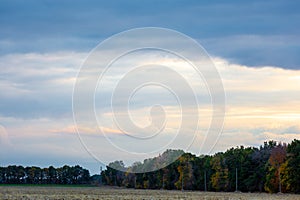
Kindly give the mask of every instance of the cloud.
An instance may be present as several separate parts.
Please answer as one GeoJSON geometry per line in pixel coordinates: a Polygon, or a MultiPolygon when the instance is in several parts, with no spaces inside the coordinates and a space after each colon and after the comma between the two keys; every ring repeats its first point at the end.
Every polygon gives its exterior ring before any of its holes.
{"type": "Polygon", "coordinates": [[[68,1],[52,2],[43,1],[39,2],[32,1],[20,2],[2,1],[0,16],[2,30],[0,34],[0,54],[20,53],[41,52],[46,53],[60,51],[89,51],[100,42],[112,35],[125,30],[138,27],[153,26],[170,28],[184,33],[198,40],[212,55],[226,58],[237,63],[253,66],[269,65],[293,69],[299,69],[299,34],[298,23],[300,15],[297,9],[300,3],[296,1],[286,2],[276,0],[271,2],[252,1],[246,2],[233,1],[224,3],[219,1],[207,2],[189,1],[188,3],[180,1],[148,2],[131,1],[115,2],[92,1],[88,3],[81,1],[72,3],[68,1]]]}
{"type": "Polygon", "coordinates": [[[242,65],[246,65],[249,67],[272,66],[284,68],[289,69],[299,69],[300,63],[300,59],[296,56],[296,52],[300,49],[299,35],[290,33],[291,34],[270,34],[266,35],[254,34],[243,34],[231,35],[223,37],[215,38],[208,38],[202,40],[202,45],[206,47],[207,51],[214,55],[220,55],[230,61],[234,63],[238,63],[242,65]]]}
{"type": "MultiPolygon", "coordinates": [[[[75,125],[72,118],[72,97],[73,85],[80,65],[87,53],[81,52],[58,52],[54,53],[40,54],[34,53],[5,55],[0,57],[1,68],[0,77],[1,101],[0,122],[6,128],[1,130],[1,151],[6,149],[7,145],[2,145],[10,143],[10,152],[11,158],[3,157],[3,163],[9,163],[20,160],[25,163],[25,159],[41,158],[41,163],[49,163],[57,157],[57,163],[62,163],[64,159],[71,158],[70,163],[77,159],[93,163],[92,159],[83,147],[77,135],[76,128],[82,133],[90,147],[95,149],[96,155],[101,155],[104,161],[111,161],[117,158],[129,163],[137,158],[133,156],[126,158],[127,153],[116,155],[107,152],[112,143],[103,142],[104,137],[97,134],[100,127],[110,139],[131,150],[149,150],[144,143],[132,144],[113,123],[110,104],[99,103],[97,108],[101,110],[102,115],[97,116],[99,124],[91,124],[90,116],[95,117],[95,113],[84,119],[84,123],[75,125]],[[48,159],[42,159],[43,155],[49,155],[48,159]]],[[[288,142],[300,135],[299,119],[300,101],[299,91],[300,79],[300,71],[283,69],[272,66],[262,66],[258,68],[252,68],[245,65],[234,64],[223,58],[213,57],[214,61],[222,79],[227,98],[226,115],[224,129],[216,148],[211,153],[239,145],[260,145],[264,141],[271,139],[288,142]]],[[[138,125],[143,127],[151,123],[150,107],[157,101],[165,108],[167,121],[165,135],[155,142],[154,148],[158,148],[169,142],[180,125],[180,108],[170,96],[163,96],[167,91],[149,87],[142,91],[137,91],[130,109],[133,121],[138,125]]],[[[199,137],[189,150],[195,153],[199,153],[199,147],[204,138],[204,134],[210,122],[212,108],[208,97],[205,102],[200,100],[199,110],[200,118],[199,137]]],[[[171,65],[177,69],[179,74],[184,72],[184,77],[196,87],[200,86],[192,71],[184,70],[190,66],[186,66],[179,60],[164,56],[160,57],[156,55],[156,61],[167,66],[171,65]]],[[[115,66],[107,78],[104,96],[109,100],[111,90],[122,76],[113,76],[123,73],[122,62],[115,66]]],[[[182,135],[171,147],[176,148],[186,148],[185,144],[190,142],[192,135],[182,135]]],[[[140,64],[147,63],[146,54],[137,62],[140,64]]],[[[174,79],[163,74],[155,74],[159,79],[167,78],[174,79]]],[[[191,127],[187,126],[184,133],[191,133],[191,127]]],[[[136,79],[143,79],[141,73],[136,79]]],[[[201,94],[205,90],[195,90],[201,94]]],[[[120,108],[119,113],[127,111],[120,108]]],[[[204,147],[203,151],[209,151],[204,147]]]]}
{"type": "Polygon", "coordinates": [[[71,124],[73,125],[66,126],[61,128],[51,129],[48,131],[52,133],[69,134],[75,134],[75,135],[79,133],[79,134],[92,135],[102,135],[102,133],[109,134],[122,134],[124,133],[120,130],[115,128],[99,126],[100,127],[86,127],[78,126],[75,124],[71,124]]]}
{"type": "Polygon", "coordinates": [[[0,106],[1,110],[0,115],[20,118],[40,118],[57,117],[71,114],[71,93],[77,72],[83,59],[86,55],[85,53],[65,52],[59,52],[51,54],[39,54],[35,53],[23,54],[13,54],[5,55],[0,57],[0,66],[1,70],[0,74],[1,102],[0,106]]]}

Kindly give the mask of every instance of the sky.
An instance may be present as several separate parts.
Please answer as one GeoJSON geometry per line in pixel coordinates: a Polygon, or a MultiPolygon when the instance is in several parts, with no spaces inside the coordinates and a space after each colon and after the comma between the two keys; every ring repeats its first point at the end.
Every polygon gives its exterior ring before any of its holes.
{"type": "MultiPolygon", "coordinates": [[[[10,1],[2,0],[0,6],[0,149],[0,165],[5,166],[11,164],[46,166],[52,165],[57,166],[79,164],[89,169],[92,174],[98,172],[99,162],[84,148],[77,133],[78,128],[90,146],[99,137],[96,130],[86,124],[79,127],[74,123],[72,104],[73,89],[82,65],[91,51],[101,42],[114,35],[133,28],[150,27],[160,27],[174,30],[189,36],[202,45],[211,58],[221,78],[226,96],[226,109],[223,131],[212,153],[236,146],[243,145],[260,146],[266,139],[287,142],[300,138],[300,25],[300,2],[275,0],[271,1],[161,1],[70,1],[66,0],[58,1],[10,1]]],[[[169,127],[168,131],[172,134],[172,130],[178,128],[177,118],[180,113],[172,95],[162,95],[166,91],[157,87],[150,87],[148,91],[137,92],[132,107],[132,118],[138,124],[143,126],[149,122],[149,106],[157,101],[164,106],[167,116],[171,117],[165,125],[169,127]],[[153,98],[159,94],[161,99],[153,98]]],[[[190,83],[204,87],[199,93],[206,94],[204,85],[190,74],[187,67],[176,58],[155,52],[140,52],[136,62],[143,64],[154,55],[158,64],[172,65],[188,78],[190,83]]],[[[120,144],[120,131],[113,124],[108,106],[100,103],[96,108],[102,110],[102,115],[97,118],[101,123],[101,128],[112,138],[116,137],[120,144]]],[[[114,155],[109,148],[101,147],[98,153],[103,160],[124,158],[124,160],[133,161],[135,156],[128,158],[123,155],[114,155]]],[[[201,95],[202,102],[199,108],[202,117],[203,127],[210,123],[206,116],[211,115],[211,107],[201,95]]],[[[122,71],[124,63],[130,63],[130,54],[128,60],[121,60],[115,66],[116,71],[111,71],[111,77],[116,78],[122,71]]],[[[108,79],[104,88],[109,89],[115,79],[108,79]]],[[[161,142],[154,143],[160,146],[165,142],[162,138],[161,142]]],[[[121,117],[123,113],[121,109],[117,109],[121,117]]],[[[106,89],[99,92],[107,95],[106,89]]],[[[191,148],[191,152],[198,153],[195,149],[191,148]]],[[[165,79],[157,75],[158,79],[165,79]]],[[[118,108],[118,102],[114,105],[118,108]]],[[[140,78],[145,79],[147,75],[140,78]]],[[[171,75],[166,77],[172,79],[171,75]]]]}

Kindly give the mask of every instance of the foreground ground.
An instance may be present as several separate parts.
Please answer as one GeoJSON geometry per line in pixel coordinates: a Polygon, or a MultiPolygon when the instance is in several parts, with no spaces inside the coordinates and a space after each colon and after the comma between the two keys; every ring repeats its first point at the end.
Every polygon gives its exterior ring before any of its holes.
{"type": "Polygon", "coordinates": [[[206,200],[244,200],[248,199],[259,200],[267,199],[272,200],[286,200],[300,200],[300,195],[286,194],[268,194],[264,193],[260,194],[256,193],[225,193],[203,192],[178,191],[156,190],[142,190],[110,188],[102,187],[103,188],[93,187],[50,187],[28,186],[0,186],[0,199],[10,199],[37,200],[41,200],[45,199],[50,200],[67,200],[84,199],[88,200],[97,199],[114,199],[118,200],[129,199],[158,199],[162,200],[173,199],[206,200]]]}

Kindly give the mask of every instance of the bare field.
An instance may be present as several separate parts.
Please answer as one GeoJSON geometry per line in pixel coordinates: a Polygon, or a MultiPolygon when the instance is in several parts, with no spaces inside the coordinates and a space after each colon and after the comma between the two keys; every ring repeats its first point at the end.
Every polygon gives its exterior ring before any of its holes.
{"type": "Polygon", "coordinates": [[[86,200],[107,199],[105,200],[114,199],[119,200],[142,199],[148,200],[153,199],[158,199],[162,200],[173,199],[205,200],[244,200],[248,199],[255,200],[274,200],[278,199],[283,200],[300,200],[300,195],[286,194],[277,194],[255,193],[227,193],[203,192],[179,191],[157,190],[143,190],[125,189],[101,187],[102,188],[92,187],[51,187],[29,186],[0,186],[0,199],[31,200],[77,200],[81,199],[86,200]]]}

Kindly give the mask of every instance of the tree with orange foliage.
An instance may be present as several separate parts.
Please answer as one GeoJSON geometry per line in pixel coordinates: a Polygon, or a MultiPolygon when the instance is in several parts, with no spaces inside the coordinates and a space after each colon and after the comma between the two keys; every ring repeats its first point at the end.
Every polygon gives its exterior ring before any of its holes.
{"type": "Polygon", "coordinates": [[[281,193],[282,192],[281,183],[281,173],[280,169],[284,169],[280,166],[285,162],[286,158],[286,154],[287,146],[284,142],[283,144],[280,143],[273,148],[272,148],[268,163],[269,167],[268,168],[268,173],[266,178],[265,189],[267,191],[272,193],[279,192],[281,193]]]}

